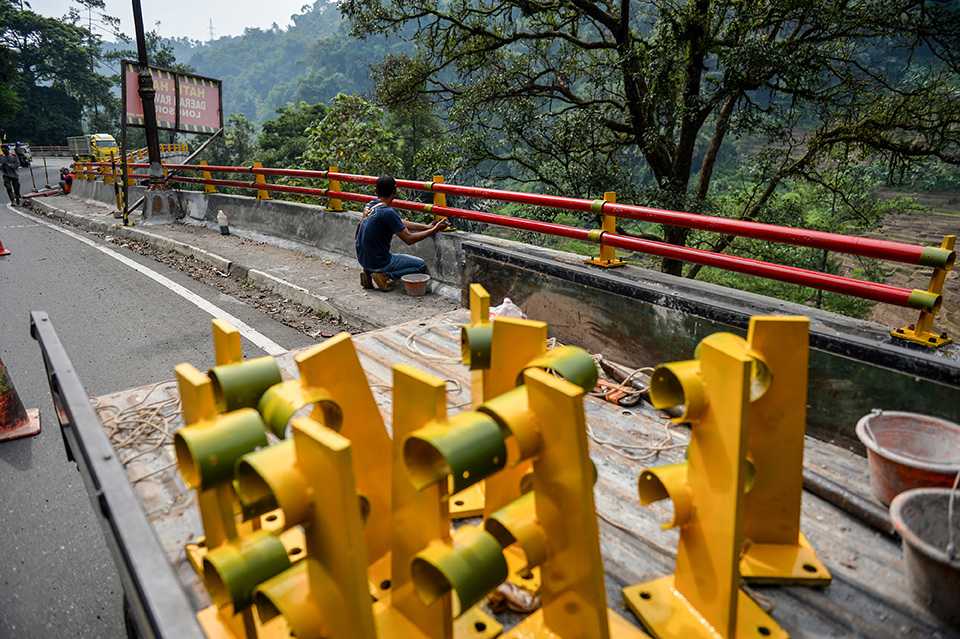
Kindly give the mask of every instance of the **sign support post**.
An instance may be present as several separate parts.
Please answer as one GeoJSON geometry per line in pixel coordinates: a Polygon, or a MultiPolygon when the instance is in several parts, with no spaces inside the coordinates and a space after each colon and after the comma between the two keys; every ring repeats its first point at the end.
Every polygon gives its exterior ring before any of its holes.
{"type": "Polygon", "coordinates": [[[156,92],[149,66],[147,54],[141,6],[140,0],[133,0],[133,7],[138,53],[138,91],[143,107],[144,122],[150,166],[150,179],[152,187],[162,181],[162,175],[161,158],[155,108],[155,100],[156,92]]]}

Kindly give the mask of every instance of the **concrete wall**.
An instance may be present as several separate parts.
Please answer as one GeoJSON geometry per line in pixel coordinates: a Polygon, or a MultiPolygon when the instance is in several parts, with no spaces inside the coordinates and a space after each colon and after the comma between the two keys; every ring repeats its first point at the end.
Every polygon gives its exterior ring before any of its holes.
{"type": "MultiPolygon", "coordinates": [[[[303,244],[353,258],[355,254],[353,241],[360,214],[352,211],[332,212],[319,206],[279,200],[259,201],[252,197],[187,191],[173,191],[169,196],[179,210],[172,217],[215,223],[217,212],[222,209],[227,215],[231,226],[303,244]]],[[[469,240],[488,241],[500,245],[519,247],[523,245],[467,233],[442,233],[434,239],[407,246],[395,238],[393,250],[419,256],[426,261],[431,274],[439,283],[461,288],[464,261],[462,243],[469,240]]],[[[75,188],[76,196],[114,203],[113,186],[98,182],[78,181],[75,188]]],[[[136,201],[144,191],[141,187],[130,187],[130,202],[136,201]]],[[[148,203],[147,209],[165,210],[159,203],[148,203]]],[[[162,221],[170,222],[170,217],[165,217],[162,221]]]]}
{"type": "MultiPolygon", "coordinates": [[[[812,317],[809,431],[818,437],[860,449],[853,430],[857,419],[874,408],[908,410],[935,415],[960,422],[960,345],[935,354],[893,342],[885,327],[778,300],[628,266],[607,271],[584,266],[579,256],[470,233],[445,233],[411,247],[397,245],[393,248],[425,258],[436,281],[464,290],[469,282],[481,282],[490,292],[495,304],[509,296],[531,317],[549,321],[552,335],[629,365],[644,366],[690,358],[697,343],[711,333],[725,330],[744,334],[751,314],[798,314],[812,317]]],[[[218,209],[228,214],[231,226],[299,243],[351,257],[358,212],[329,212],[318,206],[280,201],[258,201],[251,197],[183,191],[170,196],[176,216],[214,224],[218,209]]],[[[79,180],[76,194],[113,203],[113,186],[79,180]]],[[[143,189],[131,188],[131,200],[138,198],[143,189]]]]}
{"type": "Polygon", "coordinates": [[[563,342],[576,343],[624,364],[638,367],[691,358],[696,344],[707,335],[723,330],[745,335],[750,316],[761,314],[804,314],[811,318],[811,347],[808,414],[808,432],[819,438],[862,451],[854,433],[855,421],[874,408],[912,411],[938,416],[960,423],[960,345],[936,353],[894,343],[883,326],[765,297],[633,267],[604,271],[583,265],[577,257],[528,247],[520,251],[470,241],[465,246],[465,280],[482,283],[491,294],[494,305],[508,296],[532,317],[549,321],[551,334],[563,342]]]}

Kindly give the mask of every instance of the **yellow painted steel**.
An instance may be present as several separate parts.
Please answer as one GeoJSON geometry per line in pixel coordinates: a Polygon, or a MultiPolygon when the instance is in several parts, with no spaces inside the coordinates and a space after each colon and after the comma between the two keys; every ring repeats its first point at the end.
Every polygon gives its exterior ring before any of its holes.
{"type": "MultiPolygon", "coordinates": [[[[615,247],[607,246],[602,244],[602,233],[616,233],[616,217],[603,213],[601,208],[600,216],[602,220],[599,241],[601,241],[599,256],[585,261],[586,264],[597,266],[604,268],[611,268],[623,266],[627,263],[617,257],[615,247]]],[[[603,199],[604,203],[616,203],[616,192],[604,192],[603,199]]]]}
{"type": "Polygon", "coordinates": [[[630,638],[647,636],[607,608],[603,570],[593,492],[596,474],[590,459],[583,402],[585,392],[580,387],[540,369],[530,369],[524,372],[524,387],[528,393],[530,410],[540,425],[542,444],[533,461],[533,492],[537,523],[544,531],[543,561],[539,565],[542,582],[540,592],[542,607],[504,635],[513,638],[529,637],[630,638]]]}
{"type": "MultiPolygon", "coordinates": [[[[211,184],[204,184],[204,192],[209,194],[210,193],[216,193],[217,189],[215,185],[211,184]]],[[[201,173],[201,178],[204,180],[212,180],[212,176],[211,172],[207,170],[203,170],[201,173]]],[[[208,166],[208,162],[206,160],[202,160],[197,163],[201,166],[208,166]]]]}
{"type": "MultiPolygon", "coordinates": [[[[469,518],[479,516],[484,512],[485,504],[485,482],[478,483],[452,496],[450,500],[450,515],[455,519],[469,518]]],[[[489,312],[490,296],[481,284],[473,283],[469,287],[471,321],[468,326],[473,327],[485,326],[490,324],[489,312]]],[[[487,373],[486,369],[470,370],[471,378],[471,403],[474,408],[483,402],[483,392],[484,380],[487,373]]]]}
{"type": "MultiPolygon", "coordinates": [[[[328,210],[335,211],[342,211],[343,207],[342,200],[338,198],[330,198],[328,201],[328,210]]],[[[328,191],[342,192],[342,186],[340,180],[328,179],[328,191]]],[[[340,171],[338,165],[330,165],[328,170],[332,173],[336,173],[340,171]]]]}
{"type": "Polygon", "coordinates": [[[355,543],[363,534],[363,522],[353,474],[352,448],[349,440],[309,418],[301,417],[293,420],[293,438],[290,444],[295,452],[295,469],[308,489],[303,491],[311,502],[309,508],[283,511],[288,526],[298,522],[304,526],[307,557],[304,561],[257,586],[254,597],[261,619],[268,620],[280,614],[285,618],[292,634],[301,639],[342,638],[373,639],[377,638],[367,579],[367,557],[365,544],[355,543]]]}
{"type": "MultiPolygon", "coordinates": [[[[491,365],[483,382],[483,397],[485,402],[515,389],[522,373],[530,361],[546,352],[547,326],[544,322],[505,317],[494,319],[491,349],[491,365]]],[[[506,469],[485,481],[486,500],[484,512],[485,518],[521,496],[521,479],[531,468],[530,462],[522,460],[518,434],[512,430],[507,440],[508,457],[506,469]]]]}
{"type": "Polygon", "coordinates": [[[748,449],[755,473],[752,485],[744,498],[744,535],[750,541],[740,563],[741,576],[750,582],[767,583],[792,583],[817,586],[829,584],[832,576],[800,532],[804,437],[805,433],[809,359],[809,319],[805,317],[756,316],[751,318],[747,339],[748,348],[755,360],[752,382],[752,400],[748,406],[748,449]]]}
{"type": "Polygon", "coordinates": [[[432,543],[451,543],[447,481],[433,482],[418,491],[411,482],[402,461],[404,444],[409,435],[426,426],[441,427],[447,423],[446,400],[446,382],[405,365],[395,365],[393,371],[393,433],[394,463],[392,471],[392,550],[390,560],[390,587],[374,605],[379,639],[464,639],[470,636],[492,637],[499,633],[500,625],[477,607],[465,612],[458,623],[454,624],[451,595],[442,595],[430,606],[425,605],[417,593],[411,574],[411,565],[416,555],[432,543]],[[476,628],[484,628],[483,633],[478,635],[476,628]]]}
{"type": "Polygon", "coordinates": [[[667,497],[676,499],[674,522],[680,529],[675,574],[627,587],[623,591],[628,606],[658,639],[681,638],[788,637],[785,631],[740,589],[739,557],[744,544],[744,493],[747,483],[747,453],[751,414],[750,405],[754,374],[762,365],[745,340],[732,334],[718,333],[705,338],[697,347],[697,360],[659,366],[652,376],[650,396],[656,408],[684,407],[685,418],[691,422],[692,432],[686,463],[666,468],[645,470],[639,477],[639,497],[645,502],[667,497]]]}
{"type": "MultiPolygon", "coordinates": [[[[255,182],[258,187],[256,198],[259,200],[271,200],[270,191],[260,187],[266,184],[266,176],[260,173],[255,173],[255,182]]],[[[252,167],[256,169],[263,168],[262,162],[253,162],[252,167]]]]}
{"type": "MultiPolygon", "coordinates": [[[[937,348],[952,343],[953,339],[944,331],[939,332],[935,330],[933,325],[939,307],[931,311],[921,310],[916,323],[894,329],[890,332],[893,337],[932,348],[937,348]]],[[[954,267],[954,263],[950,262],[945,266],[935,267],[927,288],[928,293],[941,296],[948,272],[954,267]]],[[[949,251],[954,251],[956,244],[956,235],[945,235],[939,247],[949,251]]]]}
{"type": "Polygon", "coordinates": [[[243,358],[242,345],[240,332],[234,327],[226,321],[219,319],[213,319],[212,326],[215,358],[216,366],[240,362],[243,358]]]}
{"type": "MultiPolygon", "coordinates": [[[[438,193],[434,192],[432,205],[437,206],[447,207],[446,193],[438,193]]],[[[444,182],[444,177],[441,175],[434,175],[432,179],[434,184],[444,182]]],[[[433,215],[434,222],[447,219],[443,216],[433,215]]]]}

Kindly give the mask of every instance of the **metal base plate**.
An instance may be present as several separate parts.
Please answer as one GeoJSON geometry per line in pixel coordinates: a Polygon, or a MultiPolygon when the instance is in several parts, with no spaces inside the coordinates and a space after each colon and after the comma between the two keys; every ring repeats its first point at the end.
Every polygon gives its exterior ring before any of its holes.
{"type": "MultiPolygon", "coordinates": [[[[564,635],[558,634],[545,627],[543,611],[538,609],[501,637],[505,639],[563,639],[564,635]]],[[[608,620],[611,639],[645,639],[649,636],[612,610],[608,609],[608,620]]]]}
{"type": "Polygon", "coordinates": [[[825,586],[830,584],[832,577],[828,569],[818,558],[805,536],[801,532],[798,545],[752,544],[741,559],[739,570],[743,579],[750,583],[765,584],[787,584],[811,586],[825,586]]]}
{"type": "Polygon", "coordinates": [[[892,330],[890,333],[895,338],[904,340],[931,348],[937,348],[954,342],[946,333],[935,333],[926,331],[918,333],[914,328],[914,324],[892,330]]]}
{"type": "MultiPolygon", "coordinates": [[[[682,637],[686,639],[715,639],[724,635],[709,626],[697,610],[674,587],[674,575],[669,575],[658,579],[624,588],[623,592],[627,605],[656,639],[672,639],[682,637]]],[[[788,639],[789,635],[753,600],[741,589],[738,594],[736,639],[788,639]]]]}
{"type": "Polygon", "coordinates": [[[451,496],[449,502],[449,511],[452,519],[460,519],[480,516],[484,513],[485,501],[484,482],[479,482],[466,489],[451,496]]]}
{"type": "MultiPolygon", "coordinates": [[[[374,612],[378,639],[435,639],[425,635],[416,625],[395,609],[390,606],[389,595],[374,604],[374,612]]],[[[492,639],[499,636],[503,629],[502,625],[477,605],[465,612],[453,622],[453,639],[492,639]]]]}
{"type": "Polygon", "coordinates": [[[625,266],[628,263],[618,258],[611,260],[604,260],[600,258],[593,258],[584,261],[584,264],[605,268],[613,268],[625,266]]]}
{"type": "Polygon", "coordinates": [[[39,409],[26,409],[27,419],[20,425],[16,427],[8,429],[0,429],[0,441],[7,441],[27,437],[35,436],[41,432],[41,425],[39,413],[39,409]]]}
{"type": "MultiPolygon", "coordinates": [[[[239,615],[230,620],[224,619],[219,609],[212,605],[197,613],[196,617],[207,639],[248,639],[248,634],[244,629],[244,619],[239,615]]],[[[255,634],[250,636],[259,639],[287,639],[291,636],[289,628],[283,617],[279,616],[265,624],[260,623],[258,615],[254,612],[250,618],[255,628],[255,634]]]]}
{"type": "Polygon", "coordinates": [[[525,554],[515,545],[511,545],[504,551],[504,555],[507,561],[508,567],[508,582],[531,593],[535,594],[539,592],[541,585],[541,573],[539,567],[527,568],[527,560],[525,554]]]}

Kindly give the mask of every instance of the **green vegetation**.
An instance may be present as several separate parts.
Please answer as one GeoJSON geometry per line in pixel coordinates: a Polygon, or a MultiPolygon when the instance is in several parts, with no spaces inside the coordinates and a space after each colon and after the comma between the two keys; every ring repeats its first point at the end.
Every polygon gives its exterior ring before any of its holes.
{"type": "MultiPolygon", "coordinates": [[[[827,3],[775,0],[747,3],[691,1],[525,0],[344,0],[306,4],[288,28],[254,29],[207,43],[150,36],[151,61],[222,79],[228,127],[207,156],[211,163],[248,164],[257,159],[271,166],[323,169],[334,163],[344,171],[428,179],[435,174],[460,183],[590,197],[615,189],[619,200],[749,220],[857,234],[873,232],[888,211],[921,210],[915,203],[886,197],[890,190],[924,192],[960,189],[960,8],[956,2],[903,1],[827,3]]],[[[76,10],[62,20],[43,18],[9,0],[0,0],[0,126],[32,142],[60,142],[83,122],[86,128],[115,132],[119,121],[115,75],[128,43],[106,43],[84,30],[76,10]],[[30,105],[42,99],[52,113],[42,121],[30,105]]],[[[844,259],[818,251],[620,220],[621,233],[881,281],[887,274],[875,261],[844,259]]],[[[644,256],[626,256],[645,266],[856,315],[867,313],[869,306],[849,298],[644,256]]],[[[455,205],[587,227],[598,224],[593,216],[485,201],[451,200],[455,205]]],[[[490,230],[525,241],[585,253],[596,247],[535,234],[490,230]]],[[[80,8],[102,12],[103,0],[75,0],[80,8]]],[[[287,183],[320,186],[315,180],[282,179],[287,183]]]]}

